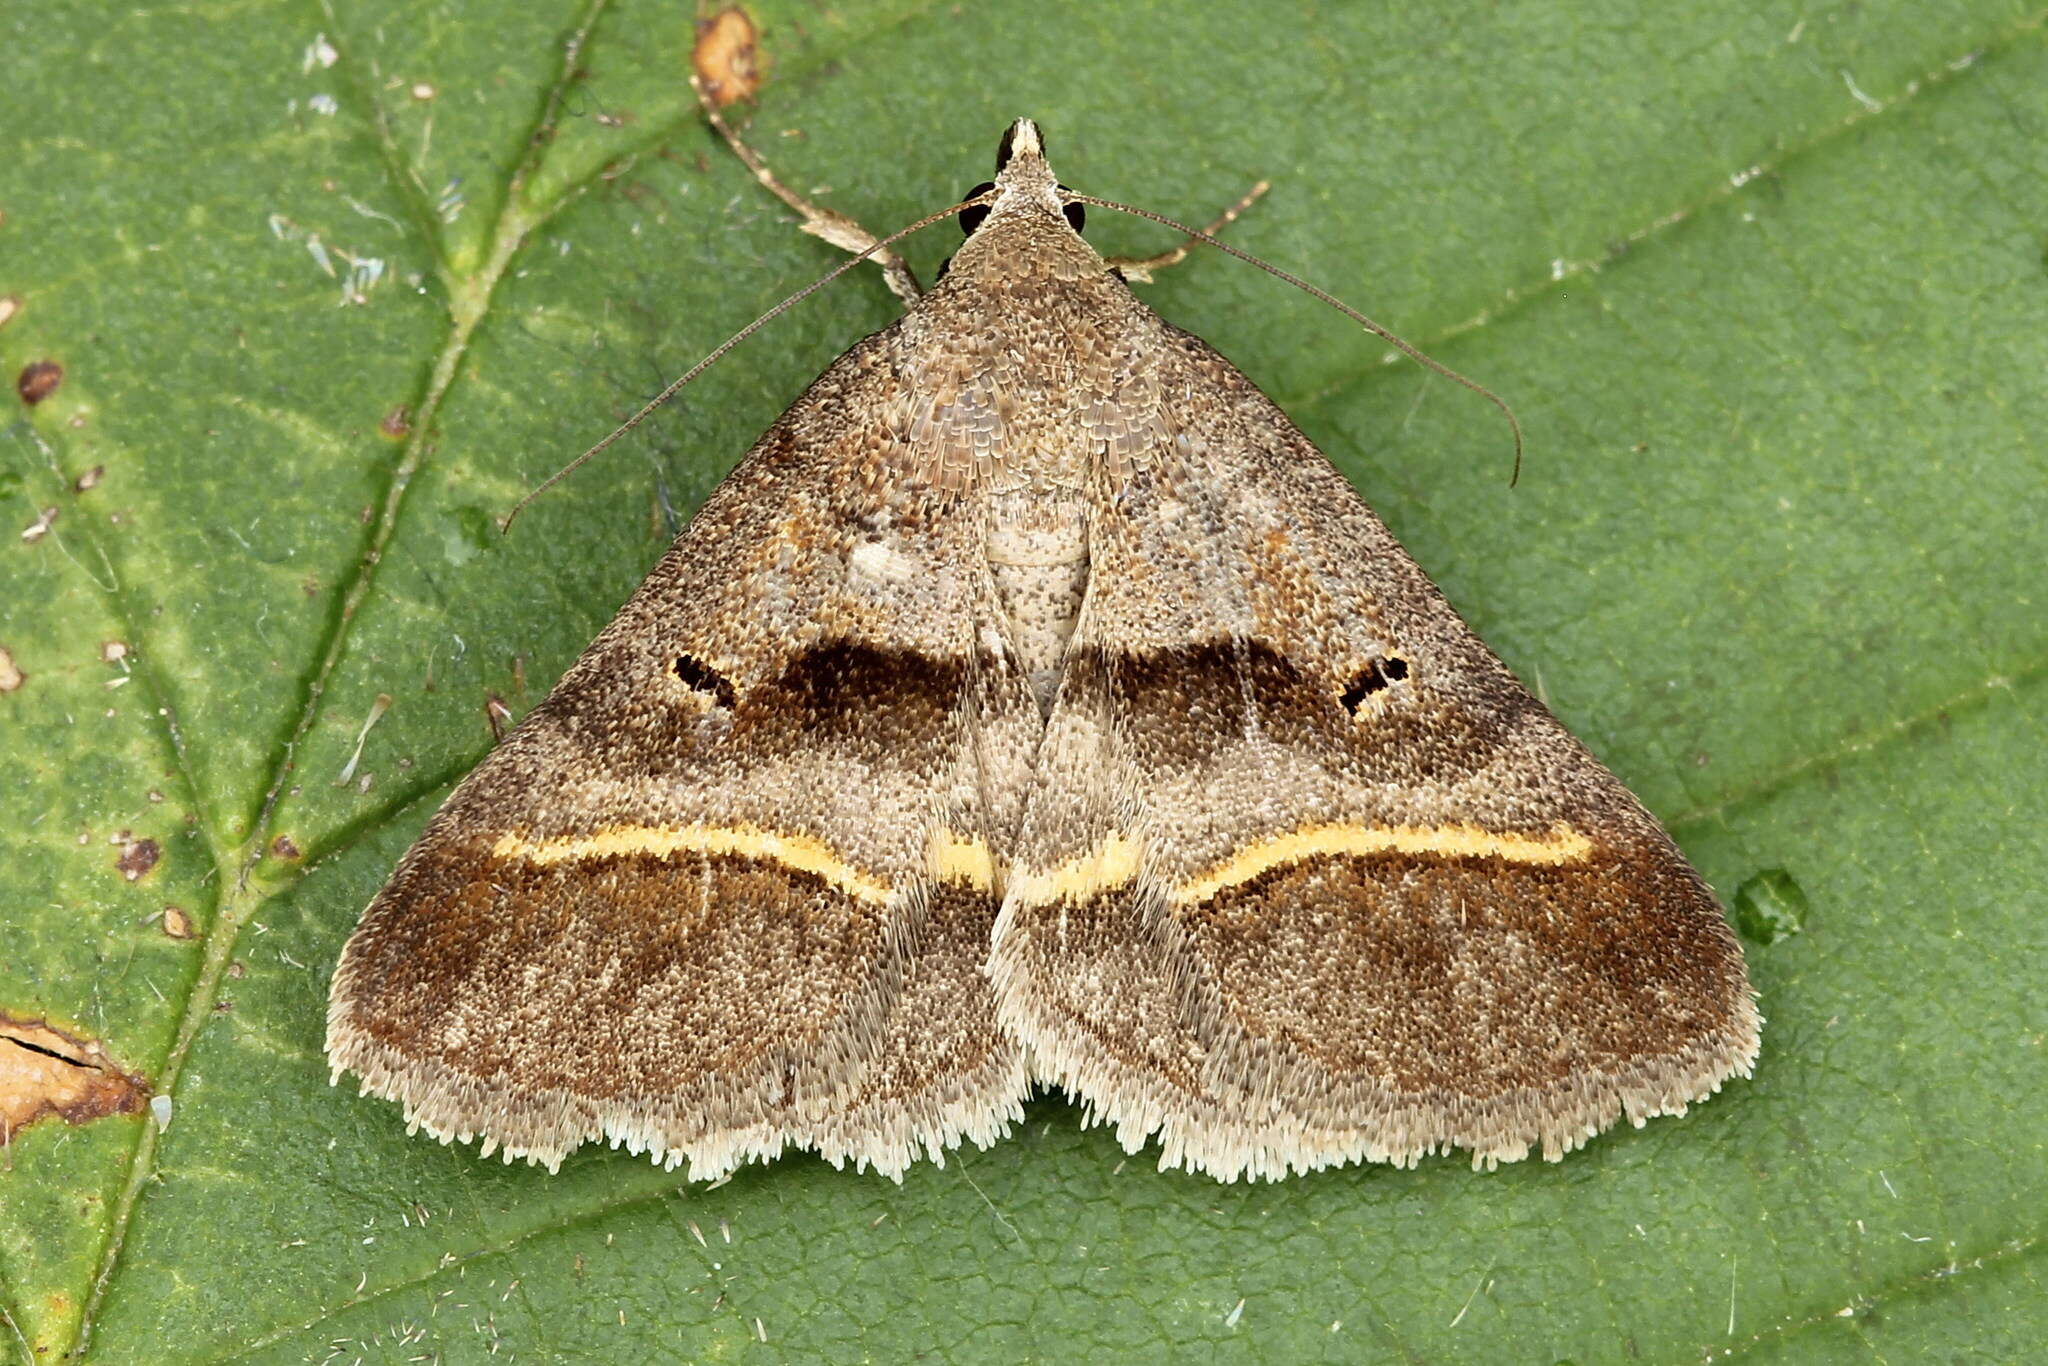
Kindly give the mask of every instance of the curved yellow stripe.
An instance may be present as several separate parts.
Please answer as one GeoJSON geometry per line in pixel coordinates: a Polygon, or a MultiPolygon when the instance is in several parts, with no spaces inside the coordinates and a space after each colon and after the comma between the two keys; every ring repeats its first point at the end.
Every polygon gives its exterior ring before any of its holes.
{"type": "Polygon", "coordinates": [[[979,891],[994,891],[998,880],[996,864],[988,844],[978,836],[960,834],[946,827],[938,827],[933,832],[927,849],[927,871],[935,881],[964,883],[979,891]]]}
{"type": "Polygon", "coordinates": [[[491,850],[496,857],[543,866],[610,857],[639,856],[663,857],[678,852],[732,855],[775,862],[793,870],[815,875],[855,899],[876,904],[886,903],[892,892],[891,886],[841,859],[833,849],[811,836],[768,831],[749,825],[717,826],[695,823],[681,827],[612,825],[583,836],[564,836],[533,840],[510,832],[499,837],[491,850]]]}
{"type": "Polygon", "coordinates": [[[1067,901],[1079,904],[1102,892],[1113,890],[1131,882],[1139,872],[1142,846],[1136,841],[1115,833],[1104,838],[1088,853],[1043,872],[1018,874],[1009,899],[1017,905],[1032,907],[1067,901]]]}
{"type": "Polygon", "coordinates": [[[1497,857],[1513,863],[1556,866],[1581,861],[1591,852],[1591,840],[1562,821],[1541,836],[1494,833],[1466,823],[1429,827],[1380,827],[1343,823],[1308,826],[1254,843],[1204,875],[1181,884],[1171,896],[1179,904],[1197,904],[1278,866],[1325,856],[1367,856],[1385,853],[1424,854],[1455,858],[1497,857]]]}

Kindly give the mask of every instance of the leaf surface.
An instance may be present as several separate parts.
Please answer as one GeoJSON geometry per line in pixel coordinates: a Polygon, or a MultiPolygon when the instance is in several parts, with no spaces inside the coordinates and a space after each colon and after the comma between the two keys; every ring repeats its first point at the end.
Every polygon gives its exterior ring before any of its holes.
{"type": "MultiPolygon", "coordinates": [[[[2039,8],[1985,0],[1834,7],[1346,6],[759,4],[768,76],[751,134],[788,182],[885,231],[982,181],[1007,120],[1038,117],[1066,184],[1195,220],[1272,179],[1231,239],[1342,296],[1514,402],[1530,447],[1518,488],[1498,414],[1258,272],[1202,254],[1147,287],[1155,308],[1231,355],[1335,458],[1474,625],[1661,817],[1739,917],[1768,1023],[1759,1071],[1683,1119],[1608,1135],[1566,1162],[1475,1174],[1452,1160],[1229,1188],[1128,1158],[1054,1094],[1009,1141],[889,1183],[795,1157],[705,1190],[620,1153],[581,1152],[554,1178],[406,1136],[395,1107],[328,1087],[321,1047],[327,976],[355,917],[452,782],[488,749],[487,700],[525,711],[589,641],[731,461],[835,354],[895,311],[870,271],[793,310],[498,539],[491,519],[732,331],[834,264],[701,128],[684,83],[693,29],[676,5],[35,6],[12,18],[0,80],[0,374],[55,360],[62,384],[0,424],[0,645],[19,685],[0,693],[0,1010],[90,1039],[171,1102],[169,1128],[140,1113],[10,1132],[0,1167],[0,1353],[107,1361],[836,1360],[1612,1361],[2014,1359],[2048,1334],[2039,1239],[2048,1198],[2044,878],[2048,304],[2048,45],[2039,8]]],[[[1097,211],[1089,233],[1106,251],[1155,251],[1161,230],[1097,211]]],[[[958,238],[941,223],[910,248],[926,277],[958,238]]]]}

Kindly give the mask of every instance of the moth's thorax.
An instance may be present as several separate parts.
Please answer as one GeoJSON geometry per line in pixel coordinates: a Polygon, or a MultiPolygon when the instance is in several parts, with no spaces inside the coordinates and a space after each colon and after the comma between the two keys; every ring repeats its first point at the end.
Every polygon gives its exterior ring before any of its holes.
{"type": "Polygon", "coordinates": [[[944,280],[912,308],[901,331],[902,398],[897,420],[910,479],[959,493],[979,514],[1008,649],[1029,681],[1042,718],[1051,712],[1088,583],[1090,490],[1101,490],[1166,443],[1170,433],[1161,406],[1159,324],[1062,215],[1057,187],[1034,142],[1002,171],[997,202],[955,257],[944,280]]]}
{"type": "Polygon", "coordinates": [[[1081,235],[1073,230],[1057,208],[1028,202],[993,212],[953,256],[939,289],[962,286],[1001,289],[1014,283],[1076,282],[1111,276],[1108,264],[1081,235]]]}
{"type": "Polygon", "coordinates": [[[1089,489],[1112,485],[1169,439],[1160,400],[1158,322],[1061,215],[1047,173],[1043,196],[1005,198],[963,246],[942,283],[913,307],[902,328],[903,398],[898,418],[910,480],[956,492],[982,516],[987,557],[1010,649],[1028,679],[1042,716],[1050,713],[1087,586],[1089,489]]]}
{"type": "Polygon", "coordinates": [[[1035,483],[1080,488],[1106,469],[1115,476],[1167,440],[1168,428],[1159,403],[1159,322],[1056,211],[992,215],[963,247],[946,277],[911,308],[899,328],[894,353],[898,380],[890,417],[897,473],[911,481],[954,491],[1019,489],[1035,483]]]}

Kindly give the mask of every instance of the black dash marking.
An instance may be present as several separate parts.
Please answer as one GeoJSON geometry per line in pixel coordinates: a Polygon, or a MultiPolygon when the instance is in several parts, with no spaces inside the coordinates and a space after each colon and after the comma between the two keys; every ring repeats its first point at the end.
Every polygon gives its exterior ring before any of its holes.
{"type": "Polygon", "coordinates": [[[1368,662],[1353,679],[1342,695],[1341,700],[1345,708],[1354,714],[1366,698],[1406,678],[1409,672],[1409,665],[1405,659],[1397,655],[1389,655],[1368,662]]]}
{"type": "Polygon", "coordinates": [[[684,685],[696,691],[709,694],[719,706],[732,710],[736,701],[736,695],[730,681],[702,662],[689,654],[678,655],[674,665],[675,672],[684,685]]]}

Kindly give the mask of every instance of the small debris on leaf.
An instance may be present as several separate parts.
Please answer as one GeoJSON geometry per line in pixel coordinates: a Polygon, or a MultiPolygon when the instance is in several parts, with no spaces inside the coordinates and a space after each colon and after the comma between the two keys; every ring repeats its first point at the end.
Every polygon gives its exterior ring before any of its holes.
{"type": "Polygon", "coordinates": [[[729,7],[709,19],[699,22],[692,57],[693,70],[720,109],[753,96],[762,84],[757,47],[758,33],[750,18],[738,7],[729,7]]]}
{"type": "Polygon", "coordinates": [[[146,838],[134,839],[124,830],[114,840],[122,850],[114,865],[127,881],[135,882],[150,872],[161,859],[161,847],[156,840],[146,838]]]}
{"type": "Polygon", "coordinates": [[[17,378],[16,386],[18,395],[26,405],[35,406],[47,398],[59,388],[63,380],[64,372],[61,365],[52,361],[37,361],[25,366],[17,378]]]}

